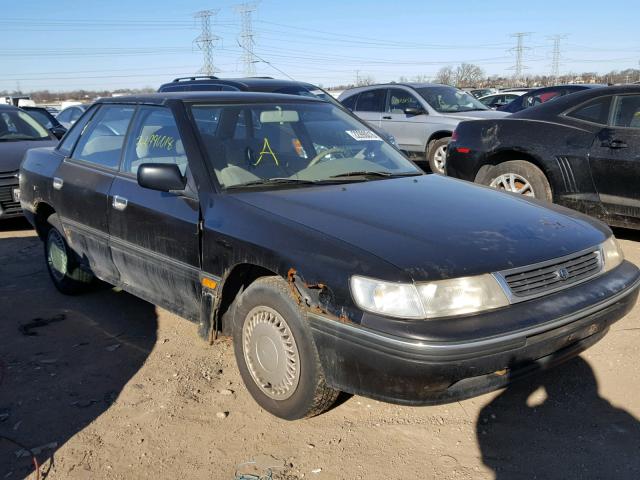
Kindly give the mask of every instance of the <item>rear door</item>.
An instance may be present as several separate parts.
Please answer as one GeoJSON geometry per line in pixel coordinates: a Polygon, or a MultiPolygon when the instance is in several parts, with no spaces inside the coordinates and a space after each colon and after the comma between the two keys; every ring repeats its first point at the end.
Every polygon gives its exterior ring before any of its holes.
{"type": "Polygon", "coordinates": [[[95,113],[89,112],[65,139],[61,147],[81,133],[70,155],[66,157],[55,172],[53,180],[53,197],[54,205],[62,223],[68,243],[88,263],[99,278],[112,283],[117,283],[118,275],[112,260],[108,244],[108,226],[107,222],[108,202],[108,194],[119,165],[126,129],[136,107],[129,105],[101,105],[95,113]],[[87,126],[83,125],[92,116],[87,126]],[[120,128],[113,127],[120,124],[120,128]]]}
{"type": "Polygon", "coordinates": [[[371,125],[379,128],[381,125],[381,119],[384,109],[387,89],[383,88],[374,89],[362,91],[358,96],[354,110],[354,113],[359,117],[371,125]]]}
{"type": "Polygon", "coordinates": [[[426,144],[427,134],[425,130],[425,124],[428,116],[425,108],[420,101],[414,94],[407,90],[399,88],[390,88],[387,97],[385,112],[382,116],[381,127],[384,130],[394,136],[401,150],[424,152],[426,144]],[[415,109],[425,112],[420,114],[411,113],[407,113],[405,109],[415,109]]]}
{"type": "Polygon", "coordinates": [[[609,125],[601,130],[596,137],[590,152],[590,161],[593,178],[601,200],[609,214],[640,219],[640,190],[637,185],[640,177],[640,94],[613,96],[612,108],[609,125]]]}
{"type": "Polygon", "coordinates": [[[173,114],[169,108],[158,106],[140,106],[132,123],[127,141],[121,170],[114,180],[109,193],[108,212],[111,252],[123,285],[133,293],[189,319],[196,320],[198,312],[200,298],[199,205],[195,188],[191,186],[192,193],[187,196],[147,189],[138,185],[136,175],[140,166],[146,163],[176,163],[183,174],[190,178],[190,173],[182,139],[173,114]]]}

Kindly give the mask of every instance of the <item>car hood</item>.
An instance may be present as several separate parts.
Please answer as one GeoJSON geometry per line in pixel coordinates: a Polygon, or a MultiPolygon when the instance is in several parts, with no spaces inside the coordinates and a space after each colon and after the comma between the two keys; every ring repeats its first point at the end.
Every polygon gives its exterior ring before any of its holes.
{"type": "Polygon", "coordinates": [[[604,224],[573,211],[549,204],[544,204],[469,183],[437,175],[424,176],[382,180],[350,184],[274,190],[237,192],[232,195],[240,201],[336,238],[368,252],[406,271],[415,281],[448,278],[492,272],[553,259],[597,245],[610,234],[604,224]]]}
{"type": "Polygon", "coordinates": [[[460,120],[487,119],[503,118],[509,115],[509,113],[500,111],[492,110],[479,110],[477,111],[473,111],[457,113],[448,113],[442,114],[447,117],[460,120]]]}
{"type": "Polygon", "coordinates": [[[19,169],[21,161],[26,151],[32,148],[57,146],[59,140],[40,140],[38,141],[14,141],[4,142],[0,141],[0,172],[11,172],[16,171],[19,169]]]}

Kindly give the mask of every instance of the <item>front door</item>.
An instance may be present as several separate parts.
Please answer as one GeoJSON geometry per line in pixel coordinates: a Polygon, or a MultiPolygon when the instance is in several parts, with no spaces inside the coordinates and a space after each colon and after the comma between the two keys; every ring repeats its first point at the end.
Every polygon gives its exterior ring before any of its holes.
{"type": "Polygon", "coordinates": [[[590,153],[590,161],[594,182],[602,203],[609,214],[613,216],[630,217],[640,220],[640,191],[637,180],[640,176],[640,95],[623,95],[614,98],[609,126],[601,130],[596,137],[590,153]]]}
{"type": "Polygon", "coordinates": [[[188,196],[146,189],[138,185],[136,176],[139,166],[145,163],[176,163],[183,174],[189,177],[189,167],[181,138],[172,111],[167,107],[141,106],[134,119],[126,145],[123,163],[120,172],[114,180],[109,193],[109,216],[110,242],[113,259],[120,275],[121,284],[133,293],[189,319],[196,320],[200,303],[199,206],[194,188],[188,196]]]}
{"type": "Polygon", "coordinates": [[[72,152],[60,165],[54,175],[53,182],[53,199],[68,242],[72,249],[80,255],[98,277],[108,282],[117,283],[118,275],[112,260],[108,244],[108,193],[119,165],[126,129],[136,107],[129,105],[102,105],[94,115],[87,126],[77,125],[70,134],[81,128],[85,129],[72,152]]]}
{"type": "Polygon", "coordinates": [[[384,130],[394,136],[401,150],[417,152],[424,152],[426,148],[426,141],[427,137],[425,129],[425,123],[427,116],[426,110],[418,99],[410,92],[406,90],[398,88],[391,88],[388,93],[385,111],[382,116],[381,127],[384,130]],[[415,109],[412,111],[407,112],[407,109],[415,109]]]}

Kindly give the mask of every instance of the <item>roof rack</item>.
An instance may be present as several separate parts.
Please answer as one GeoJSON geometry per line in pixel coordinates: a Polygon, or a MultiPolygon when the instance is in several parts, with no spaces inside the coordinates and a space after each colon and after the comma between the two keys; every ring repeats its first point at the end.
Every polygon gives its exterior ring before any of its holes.
{"type": "Polygon", "coordinates": [[[176,78],[172,81],[174,82],[187,81],[193,81],[199,79],[217,79],[219,78],[215,76],[203,75],[196,75],[198,76],[182,77],[176,78]]]}
{"type": "Polygon", "coordinates": [[[247,77],[247,78],[264,79],[274,79],[273,77],[267,76],[253,76],[251,77],[247,77]]]}

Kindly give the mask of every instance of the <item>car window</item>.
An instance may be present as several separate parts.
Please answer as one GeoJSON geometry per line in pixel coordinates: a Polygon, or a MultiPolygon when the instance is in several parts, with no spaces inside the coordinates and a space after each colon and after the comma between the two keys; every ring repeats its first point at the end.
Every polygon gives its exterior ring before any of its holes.
{"type": "Polygon", "coordinates": [[[523,105],[526,107],[531,107],[548,101],[563,95],[564,90],[548,90],[525,96],[523,100],[523,105]]]}
{"type": "Polygon", "coordinates": [[[73,122],[77,121],[80,117],[83,112],[80,108],[75,107],[71,109],[70,121],[73,122]]]}
{"type": "Polygon", "coordinates": [[[598,124],[605,125],[608,123],[609,114],[612,97],[607,96],[594,99],[566,114],[566,116],[577,119],[598,124]]]}
{"type": "Polygon", "coordinates": [[[401,89],[389,89],[389,97],[387,108],[387,112],[394,113],[404,114],[406,108],[414,108],[423,109],[422,105],[416,97],[409,92],[401,89]]]}
{"type": "Polygon", "coordinates": [[[640,128],[640,95],[627,95],[618,97],[613,117],[613,125],[619,127],[636,128],[640,128]]]}
{"type": "Polygon", "coordinates": [[[116,170],[118,168],[125,134],[113,128],[113,124],[120,125],[124,122],[128,125],[136,108],[131,105],[102,105],[79,140],[73,152],[73,158],[116,170]]]}
{"type": "Polygon", "coordinates": [[[417,91],[430,106],[439,113],[452,113],[483,110],[489,109],[474,97],[468,93],[450,86],[434,86],[418,88],[417,91]]]}
{"type": "Polygon", "coordinates": [[[72,113],[70,108],[68,108],[59,113],[56,118],[61,122],[68,122],[70,121],[71,113],[72,113]]]}
{"type": "Polygon", "coordinates": [[[350,110],[354,110],[355,109],[356,101],[358,97],[358,93],[347,97],[342,100],[341,101],[342,105],[346,108],[350,110]]]}
{"type": "Polygon", "coordinates": [[[301,182],[305,184],[315,182],[363,181],[359,177],[364,172],[380,173],[379,178],[396,175],[417,175],[421,172],[409,161],[368,127],[343,109],[326,102],[306,102],[302,103],[229,105],[195,105],[191,107],[202,143],[206,150],[208,162],[212,165],[219,183],[225,188],[251,184],[263,184],[273,179],[281,182],[301,182]],[[198,119],[218,118],[216,130],[212,131],[210,122],[198,119]],[[237,135],[240,122],[244,126],[242,136],[237,135]],[[348,177],[339,181],[334,178],[344,176],[348,177]]]}
{"type": "Polygon", "coordinates": [[[362,112],[383,112],[386,93],[386,89],[375,89],[361,92],[358,98],[355,110],[362,112]]]}
{"type": "Polygon", "coordinates": [[[165,107],[150,107],[140,107],[133,123],[127,144],[122,171],[128,173],[136,174],[140,165],[147,163],[172,163],[177,165],[184,176],[188,165],[183,143],[178,132],[178,128],[171,110],[165,107]]]}
{"type": "Polygon", "coordinates": [[[41,111],[37,110],[27,110],[28,114],[35,118],[38,122],[46,128],[49,129],[53,127],[53,125],[50,119],[46,114],[41,111]]]}
{"type": "Polygon", "coordinates": [[[6,142],[26,140],[41,140],[50,139],[50,134],[37,120],[24,111],[16,109],[0,110],[0,142],[6,142]]]}
{"type": "Polygon", "coordinates": [[[92,107],[89,111],[74,124],[62,139],[58,147],[58,150],[65,155],[69,155],[88,122],[91,118],[97,107],[92,107]]]}

